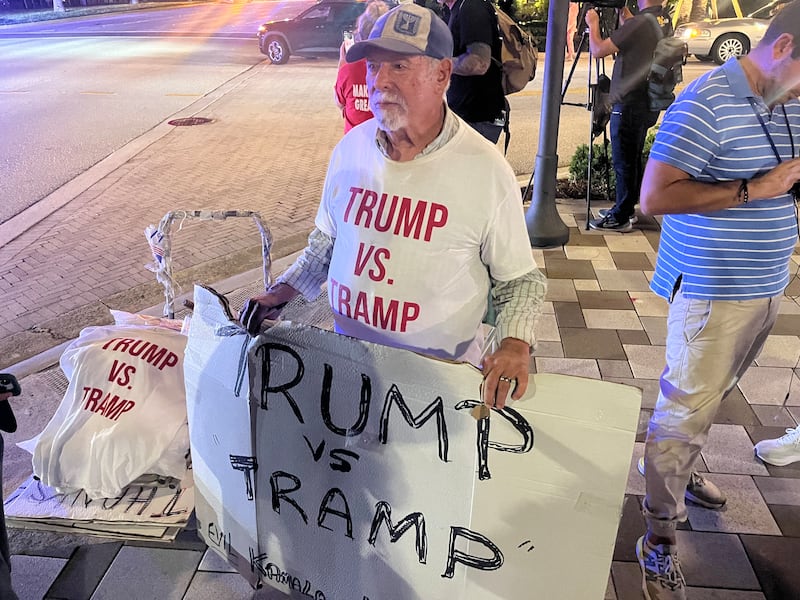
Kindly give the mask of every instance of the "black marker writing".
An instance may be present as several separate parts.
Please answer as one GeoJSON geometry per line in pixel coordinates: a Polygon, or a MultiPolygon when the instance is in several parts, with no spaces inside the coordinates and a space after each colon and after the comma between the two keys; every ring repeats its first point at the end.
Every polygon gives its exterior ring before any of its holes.
{"type": "Polygon", "coordinates": [[[406,516],[398,522],[396,526],[393,523],[391,517],[391,506],[386,501],[381,501],[376,504],[376,510],[368,538],[368,543],[374,547],[380,525],[385,522],[392,543],[397,542],[402,535],[413,525],[416,533],[415,545],[418,556],[418,562],[425,565],[427,554],[427,539],[425,521],[424,515],[419,512],[414,512],[406,516]]]}
{"type": "MultiPolygon", "coordinates": [[[[508,421],[520,434],[522,438],[522,442],[519,446],[489,441],[490,427],[490,419],[486,418],[477,420],[478,473],[479,480],[486,480],[492,478],[488,465],[488,449],[519,454],[530,452],[534,444],[534,431],[522,414],[507,406],[502,409],[492,409],[494,413],[499,415],[508,421]]],[[[456,404],[456,410],[469,410],[482,403],[477,400],[464,400],[456,404]]]]}
{"type": "Polygon", "coordinates": [[[367,423],[371,396],[371,382],[368,376],[361,374],[362,383],[361,387],[358,418],[354,424],[348,428],[343,428],[336,426],[333,422],[330,410],[331,398],[331,389],[333,377],[333,371],[332,366],[326,363],[324,369],[321,398],[321,412],[323,421],[328,429],[334,433],[345,437],[360,435],[363,431],[367,423]]]}
{"type": "Polygon", "coordinates": [[[388,441],[388,428],[390,409],[395,402],[406,423],[415,429],[419,429],[432,415],[436,414],[436,419],[438,438],[438,454],[441,461],[446,463],[449,444],[442,397],[438,397],[421,412],[419,416],[415,417],[405,402],[397,386],[393,383],[386,396],[380,420],[379,440],[385,445],[388,441]]]}
{"type": "Polygon", "coordinates": [[[488,571],[499,569],[505,560],[499,548],[490,540],[481,534],[462,527],[451,526],[450,544],[449,544],[447,565],[442,577],[447,578],[453,578],[456,562],[479,570],[488,571]],[[457,539],[462,537],[477,544],[481,544],[491,552],[491,558],[476,557],[456,549],[457,539]]]}
{"type": "Polygon", "coordinates": [[[324,524],[325,520],[328,515],[332,515],[340,517],[345,521],[346,531],[346,537],[353,539],[352,528],[352,519],[348,503],[346,498],[341,490],[337,488],[331,488],[324,497],[320,506],[317,521],[318,526],[333,531],[333,529],[324,524]],[[329,506],[337,497],[343,505],[343,510],[338,510],[329,506]]]}
{"type": "MultiPolygon", "coordinates": [[[[260,403],[261,409],[268,410],[268,393],[280,393],[285,397],[299,422],[304,423],[302,414],[296,402],[288,390],[295,386],[302,380],[304,372],[304,366],[299,354],[288,346],[281,344],[265,344],[255,349],[256,356],[261,356],[261,370],[263,382],[261,388],[260,403]],[[277,351],[284,352],[294,359],[297,368],[294,376],[291,381],[274,386],[270,385],[272,355],[271,351],[277,351]]],[[[282,357],[281,364],[285,364],[285,357],[282,357]]]]}
{"type": "Polygon", "coordinates": [[[231,465],[234,470],[238,470],[243,472],[245,481],[246,494],[248,501],[253,501],[254,497],[252,477],[252,472],[257,469],[257,462],[256,457],[250,456],[229,455],[231,465]]]}

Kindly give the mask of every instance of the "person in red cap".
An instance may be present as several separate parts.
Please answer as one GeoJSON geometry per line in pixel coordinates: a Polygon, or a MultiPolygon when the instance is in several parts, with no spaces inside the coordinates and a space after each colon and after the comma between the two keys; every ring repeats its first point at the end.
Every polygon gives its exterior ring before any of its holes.
{"type": "MultiPolygon", "coordinates": [[[[341,109],[344,120],[344,132],[346,133],[356,125],[369,119],[373,116],[370,110],[366,90],[366,65],[364,61],[346,62],[344,55],[346,50],[344,41],[341,48],[339,67],[337,73],[337,79],[334,87],[337,106],[341,109]]],[[[357,20],[353,37],[354,41],[367,39],[371,30],[378,18],[389,10],[389,6],[381,0],[373,0],[367,4],[365,10],[357,20]]]]}
{"type": "Polygon", "coordinates": [[[502,408],[509,394],[518,400],[527,388],[530,353],[534,343],[534,322],[545,296],[546,281],[532,257],[518,185],[512,168],[488,141],[449,109],[444,99],[452,70],[453,41],[447,25],[431,10],[415,4],[402,4],[380,17],[367,39],[355,43],[345,55],[348,62],[366,59],[369,102],[375,117],[352,129],[333,149],[310,244],[290,268],[266,292],[247,301],[239,318],[251,334],[257,334],[264,318],[276,318],[282,306],[299,294],[313,300],[325,282],[337,332],[383,345],[409,349],[432,357],[469,362],[483,368],[485,403],[502,408]],[[491,304],[496,313],[497,351],[483,355],[483,322],[491,304]]]}

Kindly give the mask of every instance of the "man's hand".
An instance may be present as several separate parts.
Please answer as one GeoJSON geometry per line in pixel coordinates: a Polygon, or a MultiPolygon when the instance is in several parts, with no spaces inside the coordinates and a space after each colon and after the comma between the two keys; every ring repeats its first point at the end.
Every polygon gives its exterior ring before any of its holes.
{"type": "Polygon", "coordinates": [[[783,161],[764,175],[753,179],[749,180],[748,184],[749,196],[751,200],[754,198],[771,198],[786,193],[798,182],[800,182],[800,158],[783,161]]]}
{"type": "Polygon", "coordinates": [[[586,24],[589,28],[598,27],[599,25],[599,15],[597,11],[593,9],[586,10],[585,19],[586,24]]]}
{"type": "Polygon", "coordinates": [[[530,353],[530,345],[523,341],[515,338],[504,338],[496,352],[484,358],[482,365],[484,375],[483,388],[483,400],[488,406],[500,409],[504,407],[510,391],[511,398],[517,400],[521,398],[527,390],[530,353]]]}
{"type": "Polygon", "coordinates": [[[273,286],[263,294],[253,297],[246,301],[239,315],[239,321],[247,330],[249,334],[254,336],[259,334],[261,323],[266,319],[276,319],[285,305],[292,299],[297,296],[299,292],[287,284],[280,283],[273,286]]]}

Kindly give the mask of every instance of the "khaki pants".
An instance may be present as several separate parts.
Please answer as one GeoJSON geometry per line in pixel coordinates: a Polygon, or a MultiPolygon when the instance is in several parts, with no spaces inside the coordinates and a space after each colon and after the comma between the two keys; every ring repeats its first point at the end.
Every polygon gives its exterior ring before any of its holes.
{"type": "Polygon", "coordinates": [[[684,493],[693,465],[706,441],[709,430],[725,395],[734,387],[761,350],[777,317],[781,297],[743,301],[710,301],[685,298],[679,291],[670,306],[667,326],[666,365],[660,379],[660,393],[649,425],[645,449],[646,498],[644,511],[649,530],[656,535],[673,538],[676,522],[686,520],[684,493]]]}

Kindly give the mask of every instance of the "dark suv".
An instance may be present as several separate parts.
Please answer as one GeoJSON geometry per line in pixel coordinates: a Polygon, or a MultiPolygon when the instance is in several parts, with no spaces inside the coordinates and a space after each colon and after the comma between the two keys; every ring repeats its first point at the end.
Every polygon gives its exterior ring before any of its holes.
{"type": "Polygon", "coordinates": [[[343,32],[353,28],[357,19],[365,10],[366,2],[353,0],[322,0],[293,19],[267,22],[259,27],[258,36],[260,51],[268,57],[273,64],[284,64],[292,54],[307,55],[338,54],[343,38],[343,32]]]}

